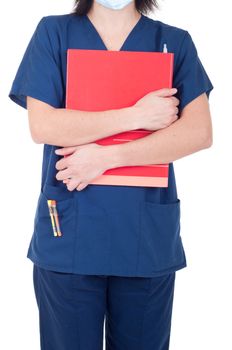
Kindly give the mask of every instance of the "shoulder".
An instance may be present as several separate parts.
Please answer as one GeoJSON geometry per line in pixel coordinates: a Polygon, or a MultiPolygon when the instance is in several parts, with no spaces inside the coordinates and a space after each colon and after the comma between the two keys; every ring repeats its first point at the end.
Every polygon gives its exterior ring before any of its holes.
{"type": "Polygon", "coordinates": [[[70,26],[70,22],[78,23],[79,16],[75,15],[71,13],[67,13],[69,14],[51,15],[43,16],[38,22],[36,27],[36,31],[37,37],[41,37],[41,40],[45,40],[44,44],[49,43],[50,46],[55,47],[60,45],[63,40],[65,40],[67,31],[70,26]]]}
{"type": "Polygon", "coordinates": [[[75,31],[80,29],[82,21],[82,16],[74,14],[75,13],[68,13],[64,14],[56,15],[51,15],[43,16],[40,20],[37,29],[43,33],[43,35],[45,35],[50,38],[51,45],[53,45],[55,40],[58,44],[65,43],[66,43],[67,39],[71,37],[75,31]]]}
{"type": "Polygon", "coordinates": [[[158,20],[147,17],[147,22],[152,26],[157,29],[164,34],[171,36],[179,37],[180,38],[185,36],[188,31],[186,29],[169,24],[158,20]]]}
{"type": "Polygon", "coordinates": [[[184,46],[188,43],[193,41],[190,34],[187,29],[172,25],[165,22],[164,22],[147,17],[147,22],[156,33],[161,37],[163,41],[167,40],[168,47],[170,52],[174,52],[177,54],[183,46],[184,46]]]}
{"type": "Polygon", "coordinates": [[[75,21],[79,21],[77,20],[81,17],[72,13],[67,13],[65,14],[55,15],[51,15],[43,16],[40,21],[41,22],[49,29],[54,29],[58,30],[63,28],[63,27],[68,25],[70,22],[75,21]]]}
{"type": "Polygon", "coordinates": [[[50,15],[44,16],[39,20],[38,25],[40,27],[46,28],[50,30],[57,30],[62,26],[69,22],[70,18],[70,15],[68,14],[64,14],[60,15],[50,15]]]}

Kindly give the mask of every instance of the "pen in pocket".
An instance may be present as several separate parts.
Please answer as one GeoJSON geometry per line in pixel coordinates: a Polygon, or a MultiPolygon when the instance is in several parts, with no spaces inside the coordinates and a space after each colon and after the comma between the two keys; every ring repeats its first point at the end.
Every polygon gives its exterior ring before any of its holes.
{"type": "Polygon", "coordinates": [[[53,201],[53,207],[56,226],[57,235],[60,236],[62,236],[61,230],[60,229],[59,218],[56,205],[56,201],[54,199],[53,201]]]}
{"type": "Polygon", "coordinates": [[[54,200],[47,200],[47,202],[49,210],[51,220],[53,231],[54,236],[60,236],[62,235],[60,230],[59,219],[57,210],[56,205],[56,201],[54,200]]]}

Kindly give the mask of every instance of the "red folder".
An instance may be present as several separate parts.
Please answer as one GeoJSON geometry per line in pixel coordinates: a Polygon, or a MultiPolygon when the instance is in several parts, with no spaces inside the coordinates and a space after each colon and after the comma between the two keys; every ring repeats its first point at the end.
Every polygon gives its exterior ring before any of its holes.
{"type": "MultiPolygon", "coordinates": [[[[66,104],[66,109],[72,109],[88,111],[98,111],[128,107],[133,105],[141,98],[149,92],[163,88],[172,88],[173,71],[174,53],[130,51],[91,50],[79,49],[67,49],[67,56],[66,104]]],[[[109,169],[100,176],[92,180],[89,184],[119,185],[136,186],[168,187],[168,178],[169,164],[151,164],[140,166],[126,166],[109,169]]],[[[103,145],[109,145],[127,142],[146,136],[155,131],[151,131],[142,129],[138,129],[112,135],[93,142],[103,145]]]]}

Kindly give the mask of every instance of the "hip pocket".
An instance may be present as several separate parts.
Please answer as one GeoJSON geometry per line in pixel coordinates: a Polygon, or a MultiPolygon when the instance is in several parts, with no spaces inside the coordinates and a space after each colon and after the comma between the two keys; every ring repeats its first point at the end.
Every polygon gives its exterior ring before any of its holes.
{"type": "Polygon", "coordinates": [[[139,272],[148,271],[151,273],[160,272],[158,271],[173,269],[178,266],[185,263],[185,256],[180,235],[180,199],[178,199],[174,202],[165,204],[156,203],[147,201],[141,203],[140,218],[140,247],[139,262],[138,266],[139,272]]]}
{"type": "Polygon", "coordinates": [[[37,261],[52,267],[61,266],[65,268],[70,268],[72,264],[74,244],[76,215],[75,206],[75,200],[74,193],[64,189],[65,188],[45,184],[45,185],[40,193],[37,205],[36,213],[34,221],[34,232],[31,244],[31,249],[37,261]],[[56,206],[58,215],[60,230],[62,234],[61,236],[55,236],[53,232],[53,227],[48,205],[47,200],[51,199],[56,201],[56,206]]]}

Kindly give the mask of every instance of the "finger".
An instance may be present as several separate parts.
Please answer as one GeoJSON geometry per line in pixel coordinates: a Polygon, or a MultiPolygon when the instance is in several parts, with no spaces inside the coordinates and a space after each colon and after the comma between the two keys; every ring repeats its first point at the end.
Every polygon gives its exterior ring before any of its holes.
{"type": "Polygon", "coordinates": [[[65,170],[60,170],[62,171],[57,172],[56,177],[57,180],[62,180],[67,179],[72,176],[71,171],[70,173],[70,168],[66,168],[65,170]]]}
{"type": "Polygon", "coordinates": [[[172,115],[175,119],[178,115],[179,110],[176,106],[175,109],[172,115]]]}
{"type": "Polygon", "coordinates": [[[171,97],[169,97],[173,100],[174,104],[175,105],[177,105],[175,106],[179,105],[180,101],[179,99],[173,96],[171,97]]]}
{"type": "Polygon", "coordinates": [[[84,183],[80,183],[76,188],[76,190],[80,191],[84,189],[86,187],[87,187],[88,184],[84,183]]]}
{"type": "Polygon", "coordinates": [[[80,183],[80,180],[76,178],[71,178],[73,179],[70,179],[68,184],[66,186],[69,191],[73,191],[80,183]]]}
{"type": "Polygon", "coordinates": [[[55,168],[60,171],[64,169],[67,169],[70,164],[69,163],[69,159],[67,159],[64,155],[64,157],[57,161],[55,165],[55,168]]]}
{"type": "Polygon", "coordinates": [[[65,155],[73,153],[76,149],[77,151],[77,146],[72,146],[74,147],[66,147],[60,148],[55,150],[55,153],[59,155],[65,155]]]}
{"type": "Polygon", "coordinates": [[[165,97],[174,95],[177,91],[177,89],[175,88],[170,88],[172,89],[166,88],[165,88],[158,90],[154,91],[154,94],[161,97],[165,97]]]}

